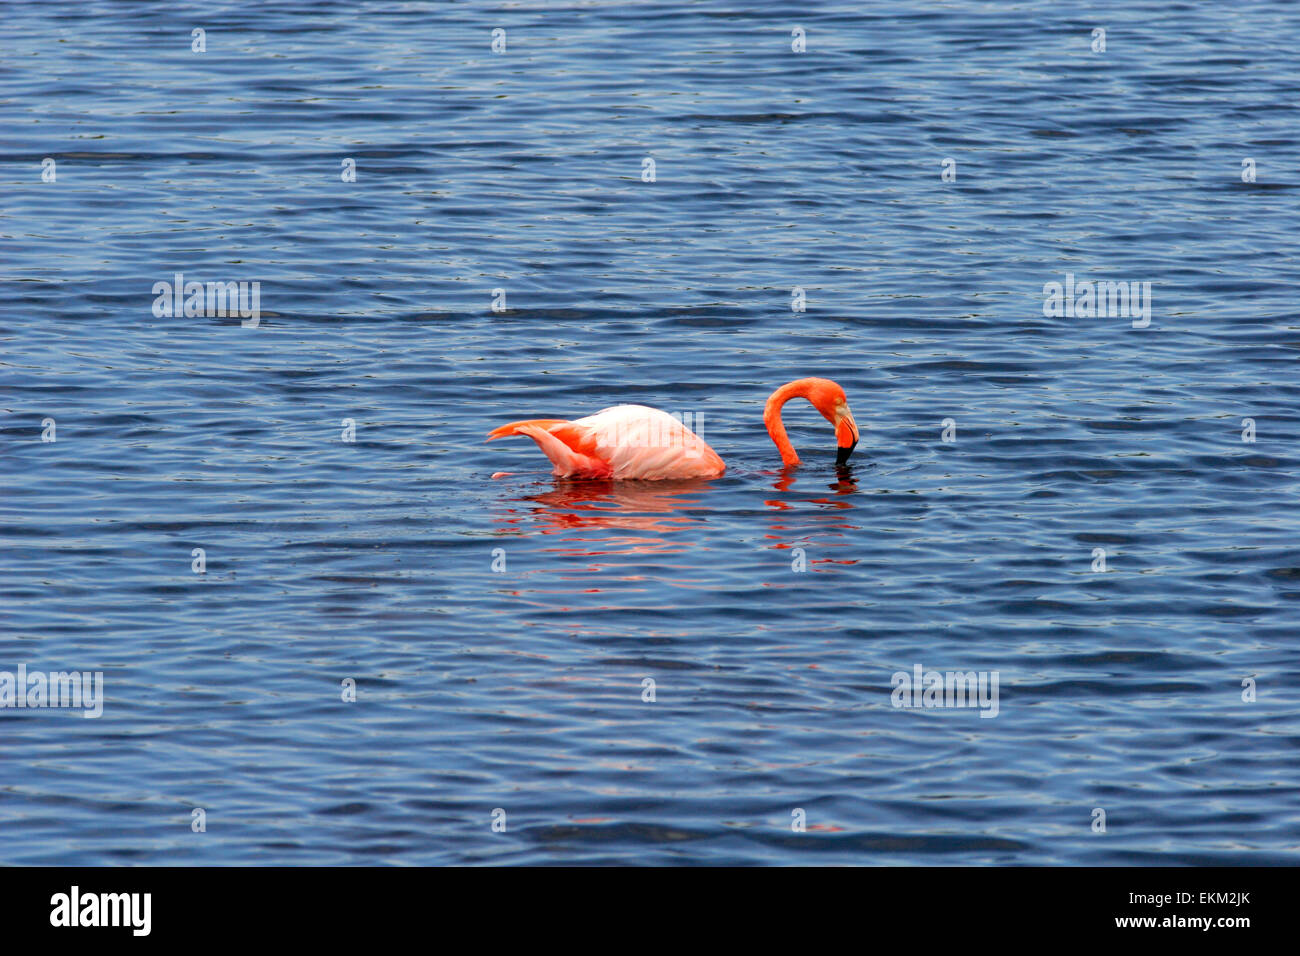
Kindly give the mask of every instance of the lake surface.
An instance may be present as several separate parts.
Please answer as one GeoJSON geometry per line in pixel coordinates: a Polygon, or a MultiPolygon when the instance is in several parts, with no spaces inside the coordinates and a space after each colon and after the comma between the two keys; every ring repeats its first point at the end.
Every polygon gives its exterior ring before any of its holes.
{"type": "Polygon", "coordinates": [[[1128,3],[771,4],[7,3],[0,21],[0,628],[0,670],[103,672],[103,716],[53,708],[0,710],[0,862],[24,864],[1300,864],[1300,414],[1300,192],[1300,5],[1128,3]],[[523,417],[578,417],[626,401],[686,414],[729,467],[721,480],[680,484],[557,481],[531,440],[482,441],[488,429],[523,417]],[[863,435],[848,472],[835,471],[832,428],[805,402],[785,411],[804,466],[785,474],[761,416],[773,388],[811,374],[843,384],[863,435]],[[997,717],[969,707],[894,707],[894,675],[917,669],[998,675],[997,717]],[[261,317],[155,315],[156,283],[259,282],[261,317]],[[1044,287],[1068,279],[1149,284],[1150,320],[1051,310],[1044,287]]]}

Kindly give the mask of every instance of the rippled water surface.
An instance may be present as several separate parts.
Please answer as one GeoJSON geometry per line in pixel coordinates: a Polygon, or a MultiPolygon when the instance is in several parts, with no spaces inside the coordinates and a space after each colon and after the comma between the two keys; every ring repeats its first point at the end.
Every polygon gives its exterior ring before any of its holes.
{"type": "Polygon", "coordinates": [[[772,4],[7,3],[0,21],[0,508],[0,669],[103,671],[105,704],[98,721],[67,710],[0,710],[3,863],[584,863],[1151,864],[1300,862],[1297,690],[1300,611],[1298,205],[1300,7],[1289,3],[772,4]],[[522,417],[578,417],[624,401],[690,414],[729,467],[723,479],[682,484],[558,481],[526,438],[483,444],[488,429],[522,417]],[[831,428],[806,404],[786,408],[805,465],[785,474],[761,418],[774,387],[809,374],[841,382],[864,433],[849,472],[835,472],[831,428]],[[915,668],[998,673],[999,713],[892,706],[893,674],[915,668]],[[1151,318],[1046,316],[1043,288],[1066,277],[1151,283],[1151,318]],[[155,282],[259,281],[261,318],[154,316],[155,282]]]}

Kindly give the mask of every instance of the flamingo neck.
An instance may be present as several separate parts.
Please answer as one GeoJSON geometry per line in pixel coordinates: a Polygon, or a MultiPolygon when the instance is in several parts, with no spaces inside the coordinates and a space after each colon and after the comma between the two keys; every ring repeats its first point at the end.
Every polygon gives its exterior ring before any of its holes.
{"type": "Polygon", "coordinates": [[[798,456],[788,437],[781,418],[781,408],[789,399],[797,397],[806,397],[805,383],[801,381],[790,383],[776,390],[767,401],[764,412],[764,421],[770,436],[780,452],[784,466],[789,467],[801,464],[798,456]]]}

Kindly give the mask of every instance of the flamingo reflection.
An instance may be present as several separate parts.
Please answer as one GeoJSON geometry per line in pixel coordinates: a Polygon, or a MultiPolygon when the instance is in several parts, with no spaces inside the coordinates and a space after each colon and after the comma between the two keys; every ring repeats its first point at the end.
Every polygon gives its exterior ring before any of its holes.
{"type": "MultiPolygon", "coordinates": [[[[769,524],[770,532],[764,536],[777,541],[770,547],[780,550],[798,549],[802,557],[813,546],[820,550],[848,545],[846,538],[846,532],[858,530],[858,526],[820,511],[811,513],[801,509],[769,524]]],[[[833,509],[851,509],[856,505],[850,497],[859,491],[851,467],[837,465],[835,481],[826,486],[834,495],[813,498],[783,499],[768,499],[764,504],[782,511],[790,511],[793,504],[811,504],[833,509]]],[[[772,487],[784,496],[788,495],[797,483],[797,474],[791,469],[783,469],[772,487]]],[[[857,564],[856,560],[825,557],[808,558],[807,564],[857,564]]]]}
{"type": "Polygon", "coordinates": [[[577,546],[570,553],[585,555],[671,553],[687,550],[690,544],[670,542],[670,536],[703,526],[703,518],[694,513],[708,508],[696,496],[711,490],[708,480],[692,480],[651,482],[602,480],[556,481],[550,490],[516,499],[526,507],[511,507],[499,520],[501,524],[523,533],[561,534],[563,543],[577,546]],[[601,532],[588,537],[581,534],[587,531],[601,532]],[[609,535],[609,531],[626,533],[609,535]]]}
{"type": "MultiPolygon", "coordinates": [[[[839,466],[836,469],[836,480],[827,487],[837,495],[854,494],[859,490],[851,467],[839,466]]],[[[784,469],[772,488],[783,493],[791,491],[797,482],[797,473],[792,469],[784,469]]],[[[852,508],[852,502],[838,502],[824,498],[806,499],[813,502],[839,508],[852,508]]],[[[767,500],[764,504],[779,509],[788,509],[790,504],[781,500],[767,500]]]]}

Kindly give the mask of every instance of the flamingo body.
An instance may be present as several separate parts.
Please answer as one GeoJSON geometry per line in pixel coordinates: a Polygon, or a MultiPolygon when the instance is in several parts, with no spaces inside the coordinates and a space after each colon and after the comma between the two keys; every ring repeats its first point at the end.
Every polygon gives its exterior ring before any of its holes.
{"type": "Polygon", "coordinates": [[[658,480],[718,477],[725,472],[725,463],[706,443],[677,419],[658,409],[639,405],[618,405],[577,420],[539,419],[514,422],[489,432],[488,440],[513,435],[525,435],[533,439],[553,464],[553,474],[558,477],[658,480]]]}

